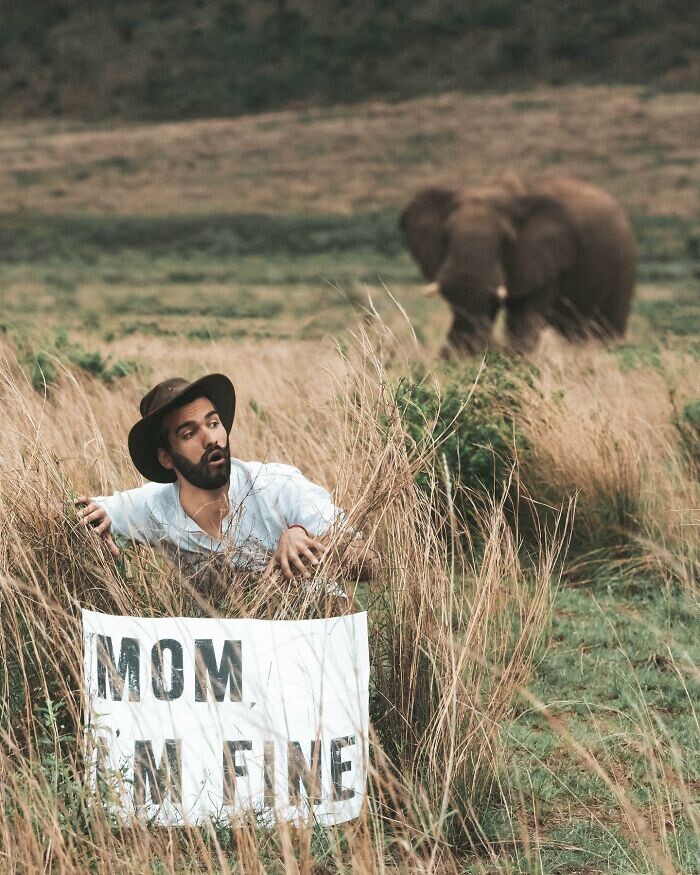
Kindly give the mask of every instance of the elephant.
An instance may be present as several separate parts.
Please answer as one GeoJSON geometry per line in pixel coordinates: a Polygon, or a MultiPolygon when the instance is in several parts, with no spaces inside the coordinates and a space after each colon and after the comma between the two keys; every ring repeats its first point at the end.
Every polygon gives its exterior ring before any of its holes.
{"type": "Polygon", "coordinates": [[[409,249],[429,283],[426,293],[440,293],[451,307],[453,317],[443,355],[476,353],[487,345],[498,310],[504,306],[509,343],[516,352],[527,353],[535,346],[540,328],[548,324],[570,341],[587,337],[610,338],[624,334],[634,289],[637,245],[623,208],[610,194],[577,179],[565,177],[536,178],[526,181],[512,174],[493,183],[465,191],[433,186],[420,190],[401,213],[400,226],[409,249]]]}

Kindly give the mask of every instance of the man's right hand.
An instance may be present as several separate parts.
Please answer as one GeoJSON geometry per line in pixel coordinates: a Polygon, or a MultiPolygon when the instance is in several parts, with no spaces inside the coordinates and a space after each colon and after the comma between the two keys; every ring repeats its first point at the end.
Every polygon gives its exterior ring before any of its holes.
{"type": "Polygon", "coordinates": [[[311,573],[306,563],[312,566],[318,565],[320,560],[316,554],[322,555],[325,550],[325,545],[309,534],[303,526],[293,525],[282,531],[275,553],[263,572],[263,577],[272,574],[275,568],[279,566],[286,579],[293,580],[297,575],[307,579],[311,579],[311,573]]]}
{"type": "Polygon", "coordinates": [[[77,511],[77,517],[84,526],[92,528],[95,533],[101,537],[112,556],[117,557],[121,554],[118,547],[112,539],[111,530],[112,522],[106,511],[102,508],[93,500],[86,496],[80,496],[73,501],[76,506],[85,505],[77,511]]]}

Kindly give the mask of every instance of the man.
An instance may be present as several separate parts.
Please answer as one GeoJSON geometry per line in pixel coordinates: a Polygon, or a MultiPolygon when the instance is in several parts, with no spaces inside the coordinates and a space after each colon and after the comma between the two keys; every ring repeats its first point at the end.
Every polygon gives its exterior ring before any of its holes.
{"type": "MultiPolygon", "coordinates": [[[[141,419],[132,427],[128,441],[129,451],[136,468],[150,483],[130,490],[96,498],[80,497],[75,503],[87,505],[77,512],[82,524],[93,526],[114,556],[120,555],[112,533],[140,542],[159,545],[194,569],[215,554],[231,565],[267,574],[278,567],[286,578],[309,578],[326,546],[318,539],[344,520],[343,512],[334,505],[327,491],[306,479],[298,470],[286,464],[239,461],[230,457],[229,436],[235,415],[235,390],[230,380],[222,374],[210,374],[191,383],[179,377],[162,381],[143,397],[140,406],[141,419]]],[[[367,566],[359,546],[349,545],[350,560],[359,566],[367,566]]],[[[359,567],[360,574],[369,567],[359,567]]]]}

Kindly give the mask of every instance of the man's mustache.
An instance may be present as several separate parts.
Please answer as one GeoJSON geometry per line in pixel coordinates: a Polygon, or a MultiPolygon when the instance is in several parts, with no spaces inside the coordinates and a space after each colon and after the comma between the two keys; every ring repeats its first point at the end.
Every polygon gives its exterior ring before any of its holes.
{"type": "Polygon", "coordinates": [[[206,448],[198,464],[201,465],[205,465],[209,463],[213,454],[216,453],[220,454],[223,459],[228,458],[228,448],[225,446],[221,446],[217,444],[212,444],[206,448]]]}

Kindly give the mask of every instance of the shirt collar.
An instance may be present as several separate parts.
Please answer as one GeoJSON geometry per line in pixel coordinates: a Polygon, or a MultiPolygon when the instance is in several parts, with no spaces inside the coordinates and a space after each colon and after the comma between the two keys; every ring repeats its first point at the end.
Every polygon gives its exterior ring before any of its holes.
{"type": "Polygon", "coordinates": [[[232,524],[234,516],[238,508],[237,498],[239,490],[236,476],[237,472],[232,465],[228,494],[229,504],[229,511],[222,521],[222,539],[214,539],[200,527],[185,511],[180,500],[180,484],[178,480],[173,483],[176,520],[177,529],[185,535],[194,536],[197,540],[204,539],[213,545],[220,544],[222,540],[226,538],[228,531],[232,524]]]}

